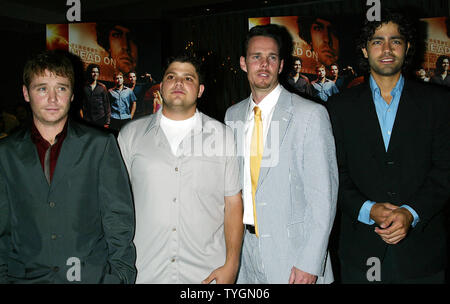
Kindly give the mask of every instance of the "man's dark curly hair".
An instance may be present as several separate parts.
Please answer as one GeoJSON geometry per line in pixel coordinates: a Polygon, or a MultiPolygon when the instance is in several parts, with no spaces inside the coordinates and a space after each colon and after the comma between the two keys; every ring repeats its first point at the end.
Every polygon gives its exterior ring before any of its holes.
{"type": "Polygon", "coordinates": [[[369,66],[368,59],[363,56],[361,49],[363,48],[367,48],[367,44],[373,36],[376,30],[382,25],[391,22],[398,25],[399,33],[405,38],[405,42],[411,44],[407,52],[402,68],[404,71],[409,68],[415,53],[416,29],[413,22],[408,17],[401,13],[384,9],[381,12],[381,21],[370,21],[366,20],[356,41],[356,51],[359,56],[359,64],[361,69],[365,71],[369,71],[369,66]]]}
{"type": "Polygon", "coordinates": [[[446,59],[450,61],[450,56],[445,55],[441,55],[437,58],[436,63],[436,67],[435,72],[436,70],[436,75],[440,75],[443,73],[443,69],[442,65],[445,58],[446,59]]]}

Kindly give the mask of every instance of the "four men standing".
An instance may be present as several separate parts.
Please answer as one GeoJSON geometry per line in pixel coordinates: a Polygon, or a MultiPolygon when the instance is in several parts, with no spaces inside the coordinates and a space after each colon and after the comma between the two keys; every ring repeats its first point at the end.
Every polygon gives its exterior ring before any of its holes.
{"type": "MultiPolygon", "coordinates": [[[[380,22],[368,22],[363,29],[359,44],[370,77],[366,83],[335,96],[327,104],[333,127],[325,107],[285,90],[277,80],[285,62],[282,26],[270,25],[252,27],[247,36],[240,64],[248,79],[251,91],[250,97],[229,108],[225,117],[228,127],[198,111],[197,104],[205,89],[199,61],[193,56],[172,57],[164,72],[161,88],[164,107],[155,114],[135,120],[121,129],[118,138],[124,165],[113,136],[68,120],[68,113],[73,96],[74,74],[69,58],[57,52],[43,52],[33,57],[25,66],[23,93],[33,112],[33,125],[0,141],[0,282],[62,283],[72,281],[87,283],[133,283],[137,272],[137,283],[242,283],[332,283],[333,277],[328,249],[328,241],[335,215],[337,200],[341,218],[339,253],[343,283],[361,283],[375,281],[386,283],[441,283],[445,282],[446,250],[445,208],[450,196],[450,97],[448,91],[404,79],[402,73],[414,51],[414,31],[403,16],[385,11],[380,22]],[[375,260],[382,264],[378,274],[370,277],[367,264],[375,260]],[[126,168],[135,202],[134,214],[126,168]],[[70,262],[78,265],[74,275],[70,273],[70,262]],[[30,184],[29,175],[38,179],[30,184]]],[[[110,92],[112,113],[111,126],[116,130],[133,117],[136,107],[134,91],[123,86],[123,73],[114,76],[116,86],[110,92]]],[[[91,81],[85,89],[102,100],[96,106],[107,102],[103,86],[97,83],[99,68],[90,65],[91,81]]],[[[107,109],[92,112],[91,122],[105,126],[109,124],[107,109]]],[[[320,66],[316,83],[326,85],[325,68],[320,66]]]]}

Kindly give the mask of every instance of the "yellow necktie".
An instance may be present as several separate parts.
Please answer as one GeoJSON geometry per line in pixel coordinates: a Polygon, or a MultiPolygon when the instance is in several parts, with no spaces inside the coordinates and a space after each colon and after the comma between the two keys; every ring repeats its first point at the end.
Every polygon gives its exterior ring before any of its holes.
{"type": "Polygon", "coordinates": [[[256,106],[254,109],[255,116],[254,119],[254,127],[252,135],[250,153],[250,168],[252,188],[253,213],[254,217],[255,233],[258,238],[259,234],[257,222],[256,207],[255,200],[255,196],[260,170],[260,166],[262,158],[263,152],[263,141],[261,112],[260,108],[256,106]]]}

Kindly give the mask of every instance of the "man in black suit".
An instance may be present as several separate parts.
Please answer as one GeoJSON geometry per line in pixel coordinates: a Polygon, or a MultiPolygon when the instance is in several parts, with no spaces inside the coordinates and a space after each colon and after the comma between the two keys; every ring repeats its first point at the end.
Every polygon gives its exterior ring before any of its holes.
{"type": "Polygon", "coordinates": [[[380,22],[365,22],[358,45],[362,52],[362,63],[369,68],[370,74],[365,83],[334,96],[327,104],[331,117],[337,148],[340,184],[338,203],[341,218],[338,252],[341,261],[342,283],[443,283],[445,279],[446,255],[446,235],[444,210],[450,197],[450,97],[448,91],[404,78],[401,70],[407,67],[414,52],[414,29],[409,21],[400,14],[385,11],[380,22]]]}

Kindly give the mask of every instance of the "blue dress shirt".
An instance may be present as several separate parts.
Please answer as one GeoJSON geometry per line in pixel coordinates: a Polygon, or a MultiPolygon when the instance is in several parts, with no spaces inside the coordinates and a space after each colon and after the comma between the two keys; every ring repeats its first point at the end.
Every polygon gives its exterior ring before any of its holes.
{"type": "Polygon", "coordinates": [[[109,90],[111,106],[111,117],[115,119],[121,120],[126,119],[131,119],[131,107],[132,103],[136,101],[136,97],[133,91],[129,88],[124,86],[122,90],[116,89],[118,88],[113,88],[109,90]]]}
{"type": "MultiPolygon", "coordinates": [[[[400,99],[404,84],[404,77],[401,75],[396,85],[391,92],[392,99],[389,105],[381,96],[381,92],[377,84],[371,74],[370,79],[370,85],[378,119],[386,151],[388,150],[388,147],[399,104],[400,99]]],[[[363,204],[360,210],[358,218],[358,221],[370,225],[372,225],[376,222],[370,218],[370,211],[375,202],[368,200],[363,204]]],[[[419,220],[418,214],[409,205],[401,205],[400,208],[406,208],[413,216],[413,221],[411,225],[414,228],[419,220]]]]}

